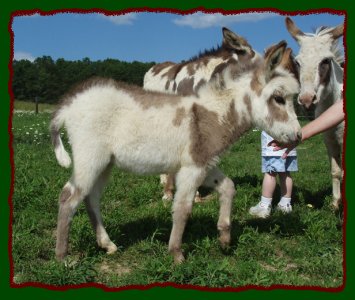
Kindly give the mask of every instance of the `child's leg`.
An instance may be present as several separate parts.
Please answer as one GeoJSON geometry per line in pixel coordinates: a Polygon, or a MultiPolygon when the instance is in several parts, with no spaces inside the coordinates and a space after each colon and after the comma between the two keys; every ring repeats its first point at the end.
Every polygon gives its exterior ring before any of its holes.
{"type": "Polygon", "coordinates": [[[280,181],[281,197],[280,201],[277,206],[280,210],[286,213],[292,212],[291,199],[293,185],[293,181],[291,176],[289,172],[280,172],[279,175],[280,181]]]}
{"type": "Polygon", "coordinates": [[[276,187],[276,173],[264,173],[264,177],[262,185],[262,196],[266,198],[272,198],[274,192],[276,187]]]}
{"type": "Polygon", "coordinates": [[[249,213],[254,216],[262,218],[266,218],[270,215],[271,209],[272,196],[274,192],[276,185],[276,173],[264,173],[264,177],[262,185],[262,194],[260,202],[256,205],[250,208],[249,213]]]}
{"type": "Polygon", "coordinates": [[[281,193],[281,197],[291,198],[293,185],[293,180],[290,174],[290,172],[281,172],[277,174],[279,174],[280,184],[281,193]]]}

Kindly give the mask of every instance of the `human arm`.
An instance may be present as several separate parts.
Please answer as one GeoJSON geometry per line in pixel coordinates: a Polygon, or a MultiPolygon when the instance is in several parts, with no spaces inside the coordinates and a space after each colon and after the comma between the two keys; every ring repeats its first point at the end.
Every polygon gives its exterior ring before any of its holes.
{"type": "MultiPolygon", "coordinates": [[[[302,138],[300,142],[308,139],[313,136],[325,131],[341,123],[344,119],[343,104],[343,100],[337,102],[330,107],[318,117],[304,126],[301,130],[302,134],[302,138]]],[[[282,157],[285,158],[290,151],[297,146],[298,143],[287,145],[283,145],[278,142],[274,140],[268,144],[275,147],[274,148],[275,151],[285,148],[287,149],[282,157]]]]}
{"type": "Polygon", "coordinates": [[[302,130],[302,141],[303,141],[315,135],[325,131],[341,123],[344,119],[343,104],[343,100],[337,102],[330,107],[317,118],[303,127],[302,130]]]}

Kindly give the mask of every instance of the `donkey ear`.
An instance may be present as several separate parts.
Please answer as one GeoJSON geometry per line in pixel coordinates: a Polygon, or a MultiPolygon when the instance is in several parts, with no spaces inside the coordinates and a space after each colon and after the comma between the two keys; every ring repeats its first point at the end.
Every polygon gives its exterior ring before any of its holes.
{"type": "Polygon", "coordinates": [[[284,54],[286,49],[287,43],[283,40],[277,44],[270,47],[265,51],[265,55],[264,56],[265,60],[266,80],[267,82],[271,76],[276,68],[277,67],[283,62],[284,54]]]}
{"type": "Polygon", "coordinates": [[[285,51],[281,61],[280,64],[285,70],[287,70],[294,75],[297,80],[299,77],[299,68],[292,54],[292,52],[291,48],[287,48],[285,51]]]}
{"type": "Polygon", "coordinates": [[[344,24],[341,24],[339,25],[333,29],[330,33],[332,36],[334,40],[336,40],[343,35],[344,29],[344,24]]]}
{"type": "Polygon", "coordinates": [[[239,51],[242,51],[250,53],[252,52],[252,47],[248,44],[247,40],[240,36],[236,34],[224,26],[222,29],[223,37],[223,45],[229,48],[235,49],[239,51]]]}
{"type": "Polygon", "coordinates": [[[292,37],[298,42],[300,37],[305,35],[295,24],[290,17],[286,17],[285,21],[287,30],[288,30],[292,37]]]}

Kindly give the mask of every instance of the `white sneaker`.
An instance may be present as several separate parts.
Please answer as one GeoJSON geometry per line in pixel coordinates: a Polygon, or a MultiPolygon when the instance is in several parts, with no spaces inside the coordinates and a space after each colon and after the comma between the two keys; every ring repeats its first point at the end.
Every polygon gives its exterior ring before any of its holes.
{"type": "Polygon", "coordinates": [[[271,205],[267,205],[260,202],[255,206],[251,207],[249,210],[249,214],[252,214],[250,215],[255,216],[261,218],[266,218],[270,216],[271,210],[271,205]]]}
{"type": "Polygon", "coordinates": [[[289,204],[283,205],[281,205],[280,203],[278,204],[276,209],[282,212],[283,213],[291,213],[292,211],[292,205],[288,203],[289,204]]]}

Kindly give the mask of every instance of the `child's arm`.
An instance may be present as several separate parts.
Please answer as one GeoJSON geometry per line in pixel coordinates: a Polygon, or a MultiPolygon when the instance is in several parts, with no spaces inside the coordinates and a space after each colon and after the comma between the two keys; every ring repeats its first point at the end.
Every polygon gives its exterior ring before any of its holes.
{"type": "MultiPolygon", "coordinates": [[[[302,133],[302,138],[299,143],[315,135],[325,131],[341,123],[344,119],[343,104],[343,100],[337,102],[330,107],[318,117],[306,125],[301,129],[302,133]]],[[[286,158],[288,154],[292,149],[296,147],[298,143],[291,144],[287,145],[283,145],[274,139],[269,145],[274,146],[274,151],[281,150],[279,149],[287,148],[287,149],[281,158],[286,158]]]]}

